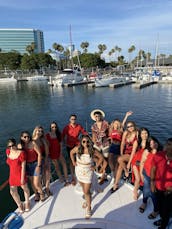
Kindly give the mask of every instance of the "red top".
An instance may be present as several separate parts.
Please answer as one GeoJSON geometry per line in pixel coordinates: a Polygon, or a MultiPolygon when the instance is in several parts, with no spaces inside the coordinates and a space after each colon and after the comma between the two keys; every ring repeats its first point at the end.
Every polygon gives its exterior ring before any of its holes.
{"type": "Polygon", "coordinates": [[[147,158],[144,164],[144,169],[146,173],[146,175],[150,177],[151,173],[152,163],[153,159],[156,154],[153,154],[149,152],[147,156],[147,158]]]}
{"type": "Polygon", "coordinates": [[[165,191],[168,187],[172,187],[172,160],[168,160],[168,159],[165,152],[164,151],[156,154],[155,155],[153,158],[153,166],[157,167],[156,168],[155,181],[156,188],[159,190],[165,191]]]}
{"type": "Polygon", "coordinates": [[[50,135],[50,133],[48,133],[47,132],[46,137],[49,143],[49,156],[52,160],[54,159],[58,159],[60,157],[61,147],[60,143],[57,138],[52,138],[50,135]]]}
{"type": "Polygon", "coordinates": [[[75,126],[72,126],[71,124],[67,124],[69,125],[65,126],[62,132],[62,139],[64,139],[66,135],[66,143],[68,147],[72,148],[77,145],[79,144],[79,142],[78,138],[80,134],[86,135],[88,134],[80,124],[75,124],[75,126]]]}
{"type": "Polygon", "coordinates": [[[128,142],[126,138],[125,143],[125,152],[123,153],[127,154],[131,154],[134,142],[137,141],[137,137],[135,136],[132,141],[129,142],[129,140],[128,142]]]}
{"type": "Polygon", "coordinates": [[[37,161],[37,157],[38,157],[36,152],[33,148],[31,149],[27,148],[26,150],[25,148],[26,155],[26,159],[27,163],[37,161]]]}
{"type": "MultiPolygon", "coordinates": [[[[6,161],[6,162],[9,166],[10,167],[9,182],[10,186],[21,186],[21,174],[22,166],[21,166],[24,161],[26,161],[26,157],[24,151],[21,151],[20,155],[16,159],[12,159],[8,157],[6,161]]],[[[25,174],[24,183],[24,185],[27,181],[26,176],[25,174]]]]}
{"type": "Polygon", "coordinates": [[[117,130],[113,130],[110,135],[110,137],[113,141],[114,140],[121,142],[122,138],[122,134],[117,130]]]}

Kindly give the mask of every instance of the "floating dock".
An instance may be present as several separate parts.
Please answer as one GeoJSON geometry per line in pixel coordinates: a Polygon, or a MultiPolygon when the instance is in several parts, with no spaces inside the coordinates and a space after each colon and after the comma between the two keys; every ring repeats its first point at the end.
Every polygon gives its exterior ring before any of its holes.
{"type": "Polygon", "coordinates": [[[156,81],[148,81],[150,82],[145,81],[143,82],[137,82],[132,86],[137,89],[141,89],[148,86],[159,83],[156,81]]]}
{"type": "Polygon", "coordinates": [[[109,84],[109,87],[112,88],[116,88],[129,85],[135,83],[135,81],[129,81],[125,82],[117,83],[113,84],[109,84]]]}

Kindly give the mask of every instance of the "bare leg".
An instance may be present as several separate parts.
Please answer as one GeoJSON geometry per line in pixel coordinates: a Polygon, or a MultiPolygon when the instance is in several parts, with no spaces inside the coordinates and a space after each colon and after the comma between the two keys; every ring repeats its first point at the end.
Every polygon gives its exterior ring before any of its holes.
{"type": "Polygon", "coordinates": [[[61,182],[63,182],[63,177],[61,172],[60,169],[59,165],[57,160],[52,160],[52,162],[55,168],[57,174],[61,182]]]}
{"type": "Polygon", "coordinates": [[[138,198],[138,191],[140,184],[140,177],[138,169],[136,166],[133,166],[133,171],[135,178],[134,185],[133,196],[134,200],[137,200],[138,198]]]}
{"type": "Polygon", "coordinates": [[[62,166],[65,179],[66,182],[68,182],[68,175],[66,162],[63,155],[61,153],[59,160],[61,162],[62,166]]]}
{"type": "Polygon", "coordinates": [[[23,212],[24,208],[23,210],[23,207],[20,197],[18,193],[18,188],[14,186],[10,186],[10,193],[18,207],[20,212],[23,212]]]}
{"type": "Polygon", "coordinates": [[[30,209],[30,203],[29,199],[30,195],[30,191],[27,184],[23,185],[20,187],[23,189],[25,200],[25,211],[29,211],[30,209]]]}

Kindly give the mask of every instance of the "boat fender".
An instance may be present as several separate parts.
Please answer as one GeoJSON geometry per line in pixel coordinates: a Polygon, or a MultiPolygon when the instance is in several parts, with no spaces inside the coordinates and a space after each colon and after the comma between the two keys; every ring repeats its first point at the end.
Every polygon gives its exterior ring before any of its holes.
{"type": "Polygon", "coordinates": [[[9,213],[3,220],[0,224],[0,229],[17,229],[21,228],[24,222],[23,217],[15,212],[11,212],[13,213],[9,213]]]}

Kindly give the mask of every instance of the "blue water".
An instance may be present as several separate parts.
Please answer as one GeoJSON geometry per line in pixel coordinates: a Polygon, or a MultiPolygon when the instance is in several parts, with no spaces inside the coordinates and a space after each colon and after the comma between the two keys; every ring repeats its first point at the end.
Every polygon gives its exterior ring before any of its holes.
{"type": "MultiPolygon", "coordinates": [[[[106,115],[106,120],[111,121],[116,118],[118,118],[122,120],[126,111],[131,110],[135,113],[128,119],[135,121],[138,127],[144,126],[150,130],[151,134],[158,138],[163,144],[168,137],[172,137],[172,120],[171,116],[172,110],[172,84],[170,85],[165,84],[163,85],[156,84],[142,89],[136,89],[132,87],[132,85],[114,89],[115,88],[92,88],[85,86],[80,86],[67,88],[49,87],[47,82],[17,82],[19,83],[8,85],[0,85],[0,175],[0,184],[8,178],[8,167],[5,162],[5,150],[6,142],[9,137],[15,137],[18,141],[21,130],[27,130],[32,131],[36,125],[40,124],[48,131],[50,122],[54,120],[58,123],[61,129],[67,124],[70,113],[76,113],[78,116],[78,122],[81,123],[89,132],[92,122],[90,116],[90,112],[96,108],[103,109],[106,115]]],[[[7,187],[2,191],[0,191],[0,220],[10,211],[14,209],[15,205],[9,194],[9,188],[7,187]]]]}

